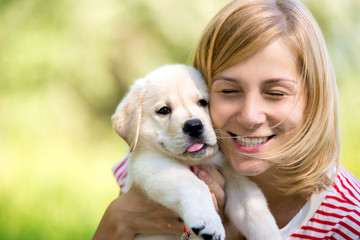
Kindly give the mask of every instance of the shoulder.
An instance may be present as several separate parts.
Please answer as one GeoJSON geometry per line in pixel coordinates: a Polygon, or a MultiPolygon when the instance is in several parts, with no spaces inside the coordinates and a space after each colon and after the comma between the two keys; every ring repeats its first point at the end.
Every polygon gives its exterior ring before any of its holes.
{"type": "Polygon", "coordinates": [[[121,189],[124,189],[126,184],[128,173],[129,158],[129,154],[123,158],[123,159],[113,166],[112,171],[116,180],[118,184],[121,189]]]}
{"type": "Polygon", "coordinates": [[[312,218],[295,233],[291,236],[295,238],[293,239],[308,237],[306,236],[316,237],[320,239],[331,237],[338,239],[346,238],[347,239],[359,239],[360,233],[360,181],[348,171],[341,166],[334,182],[333,186],[328,189],[327,194],[320,206],[317,210],[312,218]]]}
{"type": "Polygon", "coordinates": [[[332,187],[329,191],[327,198],[331,198],[338,201],[338,205],[342,206],[343,205],[348,207],[351,209],[358,209],[359,211],[360,205],[360,181],[353,175],[347,170],[343,167],[340,167],[339,171],[332,187]]]}

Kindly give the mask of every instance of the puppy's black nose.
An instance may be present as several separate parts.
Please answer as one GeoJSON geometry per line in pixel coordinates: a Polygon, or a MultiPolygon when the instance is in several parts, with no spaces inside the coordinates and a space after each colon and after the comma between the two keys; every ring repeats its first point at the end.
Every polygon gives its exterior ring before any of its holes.
{"type": "Polygon", "coordinates": [[[200,119],[193,119],[185,122],[183,129],[184,132],[192,137],[198,137],[202,134],[204,127],[203,129],[203,125],[200,119]]]}

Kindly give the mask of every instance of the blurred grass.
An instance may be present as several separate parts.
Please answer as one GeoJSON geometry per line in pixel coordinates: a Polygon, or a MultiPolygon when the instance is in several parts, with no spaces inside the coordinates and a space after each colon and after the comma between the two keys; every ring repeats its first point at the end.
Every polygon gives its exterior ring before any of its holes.
{"type": "MultiPolygon", "coordinates": [[[[189,63],[193,49],[207,21],[228,1],[186,0],[179,2],[160,0],[151,2],[143,0],[80,0],[76,1],[66,0],[1,0],[0,6],[0,239],[90,239],[106,207],[118,195],[118,188],[111,173],[111,166],[124,156],[126,147],[124,143],[112,130],[110,118],[117,104],[127,89],[128,84],[152,69],[164,63],[177,62],[189,63]]],[[[306,2],[314,13],[324,31],[338,76],[341,106],[341,124],[343,136],[343,165],[360,178],[360,140],[356,137],[360,132],[360,96],[357,92],[360,88],[360,63],[358,59],[360,43],[360,20],[357,13],[360,9],[358,0],[350,0],[329,4],[323,0],[306,2]]]]}

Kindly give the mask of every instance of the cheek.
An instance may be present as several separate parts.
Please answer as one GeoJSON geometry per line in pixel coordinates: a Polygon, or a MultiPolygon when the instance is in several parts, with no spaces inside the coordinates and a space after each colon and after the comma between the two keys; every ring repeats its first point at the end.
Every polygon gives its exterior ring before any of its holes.
{"type": "Polygon", "coordinates": [[[297,109],[297,110],[292,111],[292,112],[288,118],[285,122],[283,129],[288,132],[295,131],[298,129],[300,129],[303,124],[303,113],[297,109]]]}
{"type": "Polygon", "coordinates": [[[227,107],[229,107],[225,104],[221,104],[221,101],[215,97],[213,98],[212,98],[209,104],[209,109],[211,118],[214,128],[218,128],[216,129],[222,128],[225,124],[227,117],[226,117],[228,114],[227,107]]]}
{"type": "Polygon", "coordinates": [[[302,124],[303,116],[303,110],[299,108],[295,109],[291,112],[291,113],[289,117],[289,121],[294,124],[299,125],[301,122],[302,124]]]}
{"type": "Polygon", "coordinates": [[[287,131],[302,127],[303,122],[305,106],[305,101],[304,103],[303,99],[299,99],[299,101],[295,104],[290,104],[286,105],[283,109],[279,108],[279,112],[283,113],[278,115],[282,115],[280,119],[278,119],[280,123],[281,121],[283,130],[287,131]]]}
{"type": "Polygon", "coordinates": [[[218,116],[216,107],[214,106],[215,105],[210,103],[209,108],[209,110],[211,118],[214,128],[217,128],[218,126],[218,120],[216,116],[218,116]]]}
{"type": "Polygon", "coordinates": [[[210,97],[209,108],[210,114],[214,127],[218,129],[222,129],[226,127],[233,118],[237,114],[239,107],[237,103],[233,101],[229,101],[229,100],[221,96],[220,94],[210,91],[210,97]]]}
{"type": "Polygon", "coordinates": [[[289,119],[293,124],[300,125],[303,121],[305,109],[306,101],[305,102],[305,97],[301,96],[297,101],[295,105],[292,109],[290,114],[289,119]]]}

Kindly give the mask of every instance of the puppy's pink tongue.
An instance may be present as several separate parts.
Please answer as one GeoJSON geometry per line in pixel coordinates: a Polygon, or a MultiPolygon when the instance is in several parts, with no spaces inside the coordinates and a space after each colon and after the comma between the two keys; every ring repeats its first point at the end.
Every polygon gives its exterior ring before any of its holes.
{"type": "Polygon", "coordinates": [[[205,145],[202,143],[197,143],[187,148],[187,151],[190,152],[194,152],[199,150],[205,145]]]}

